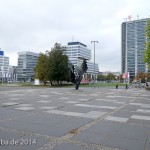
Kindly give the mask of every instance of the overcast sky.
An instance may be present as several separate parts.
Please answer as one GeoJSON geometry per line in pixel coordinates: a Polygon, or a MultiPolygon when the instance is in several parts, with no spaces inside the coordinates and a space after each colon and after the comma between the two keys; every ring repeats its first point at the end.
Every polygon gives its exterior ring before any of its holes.
{"type": "Polygon", "coordinates": [[[139,15],[139,19],[144,18],[150,17],[150,0],[0,0],[0,47],[5,53],[5,55],[10,57],[10,65],[17,65],[17,59],[18,55],[17,53],[21,51],[44,52],[51,49],[56,42],[61,43],[63,46],[72,41],[78,41],[88,45],[86,46],[92,50],[92,62],[93,60],[93,44],[91,44],[91,40],[96,40],[100,42],[96,46],[96,63],[98,63],[100,71],[121,71],[121,23],[130,15],[132,15],[132,20],[137,19],[137,15],[139,15]]]}

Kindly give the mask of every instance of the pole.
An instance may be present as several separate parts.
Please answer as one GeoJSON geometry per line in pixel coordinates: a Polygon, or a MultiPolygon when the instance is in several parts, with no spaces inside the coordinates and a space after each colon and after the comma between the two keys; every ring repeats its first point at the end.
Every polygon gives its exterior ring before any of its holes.
{"type": "Polygon", "coordinates": [[[94,89],[95,87],[95,43],[98,43],[98,41],[91,41],[91,43],[94,43],[94,89]]]}

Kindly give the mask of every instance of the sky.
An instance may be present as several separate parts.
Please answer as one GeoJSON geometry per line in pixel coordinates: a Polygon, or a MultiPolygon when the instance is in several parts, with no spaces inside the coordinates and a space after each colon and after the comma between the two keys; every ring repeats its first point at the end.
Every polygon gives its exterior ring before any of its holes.
{"type": "Polygon", "coordinates": [[[146,18],[150,18],[150,10],[149,12],[150,0],[0,0],[0,48],[4,51],[5,55],[9,57],[10,61],[10,65],[17,65],[18,52],[24,51],[39,52],[45,53],[46,50],[50,50],[56,42],[61,44],[63,46],[67,45],[68,42],[77,41],[86,44],[89,49],[91,49],[92,55],[91,61],[95,62],[94,61],[94,45],[90,41],[98,41],[95,46],[95,60],[99,65],[99,71],[121,71],[121,23],[125,21],[128,16],[132,16],[131,20],[135,20],[139,15],[139,19],[146,18]]]}

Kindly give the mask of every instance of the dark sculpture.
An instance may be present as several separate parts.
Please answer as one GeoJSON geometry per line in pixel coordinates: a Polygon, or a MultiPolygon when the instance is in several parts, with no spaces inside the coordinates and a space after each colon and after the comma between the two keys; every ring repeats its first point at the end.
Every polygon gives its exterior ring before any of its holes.
{"type": "Polygon", "coordinates": [[[82,58],[83,60],[83,61],[80,67],[75,68],[73,64],[70,62],[69,61],[69,66],[71,73],[71,81],[74,85],[76,90],[78,90],[80,83],[82,79],[83,75],[87,70],[88,69],[87,64],[87,63],[86,59],[82,58]]]}

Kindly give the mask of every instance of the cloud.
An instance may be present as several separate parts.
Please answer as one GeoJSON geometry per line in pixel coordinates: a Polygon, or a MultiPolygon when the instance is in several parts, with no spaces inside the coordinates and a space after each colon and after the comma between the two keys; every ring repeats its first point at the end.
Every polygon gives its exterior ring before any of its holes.
{"type": "Polygon", "coordinates": [[[91,44],[91,40],[96,40],[100,42],[96,46],[96,61],[99,65],[101,71],[103,67],[105,71],[106,69],[113,70],[121,70],[121,24],[128,15],[132,15],[134,20],[137,16],[137,13],[141,17],[148,17],[149,10],[149,6],[150,2],[146,0],[112,0],[114,1],[106,0],[75,0],[77,1],[69,0],[12,0],[0,0],[0,47],[4,50],[6,55],[10,57],[10,65],[17,65],[17,52],[22,51],[44,52],[49,49],[57,42],[58,42],[64,45],[73,40],[82,42],[88,46],[91,50],[93,55],[93,44],[91,44]]]}

